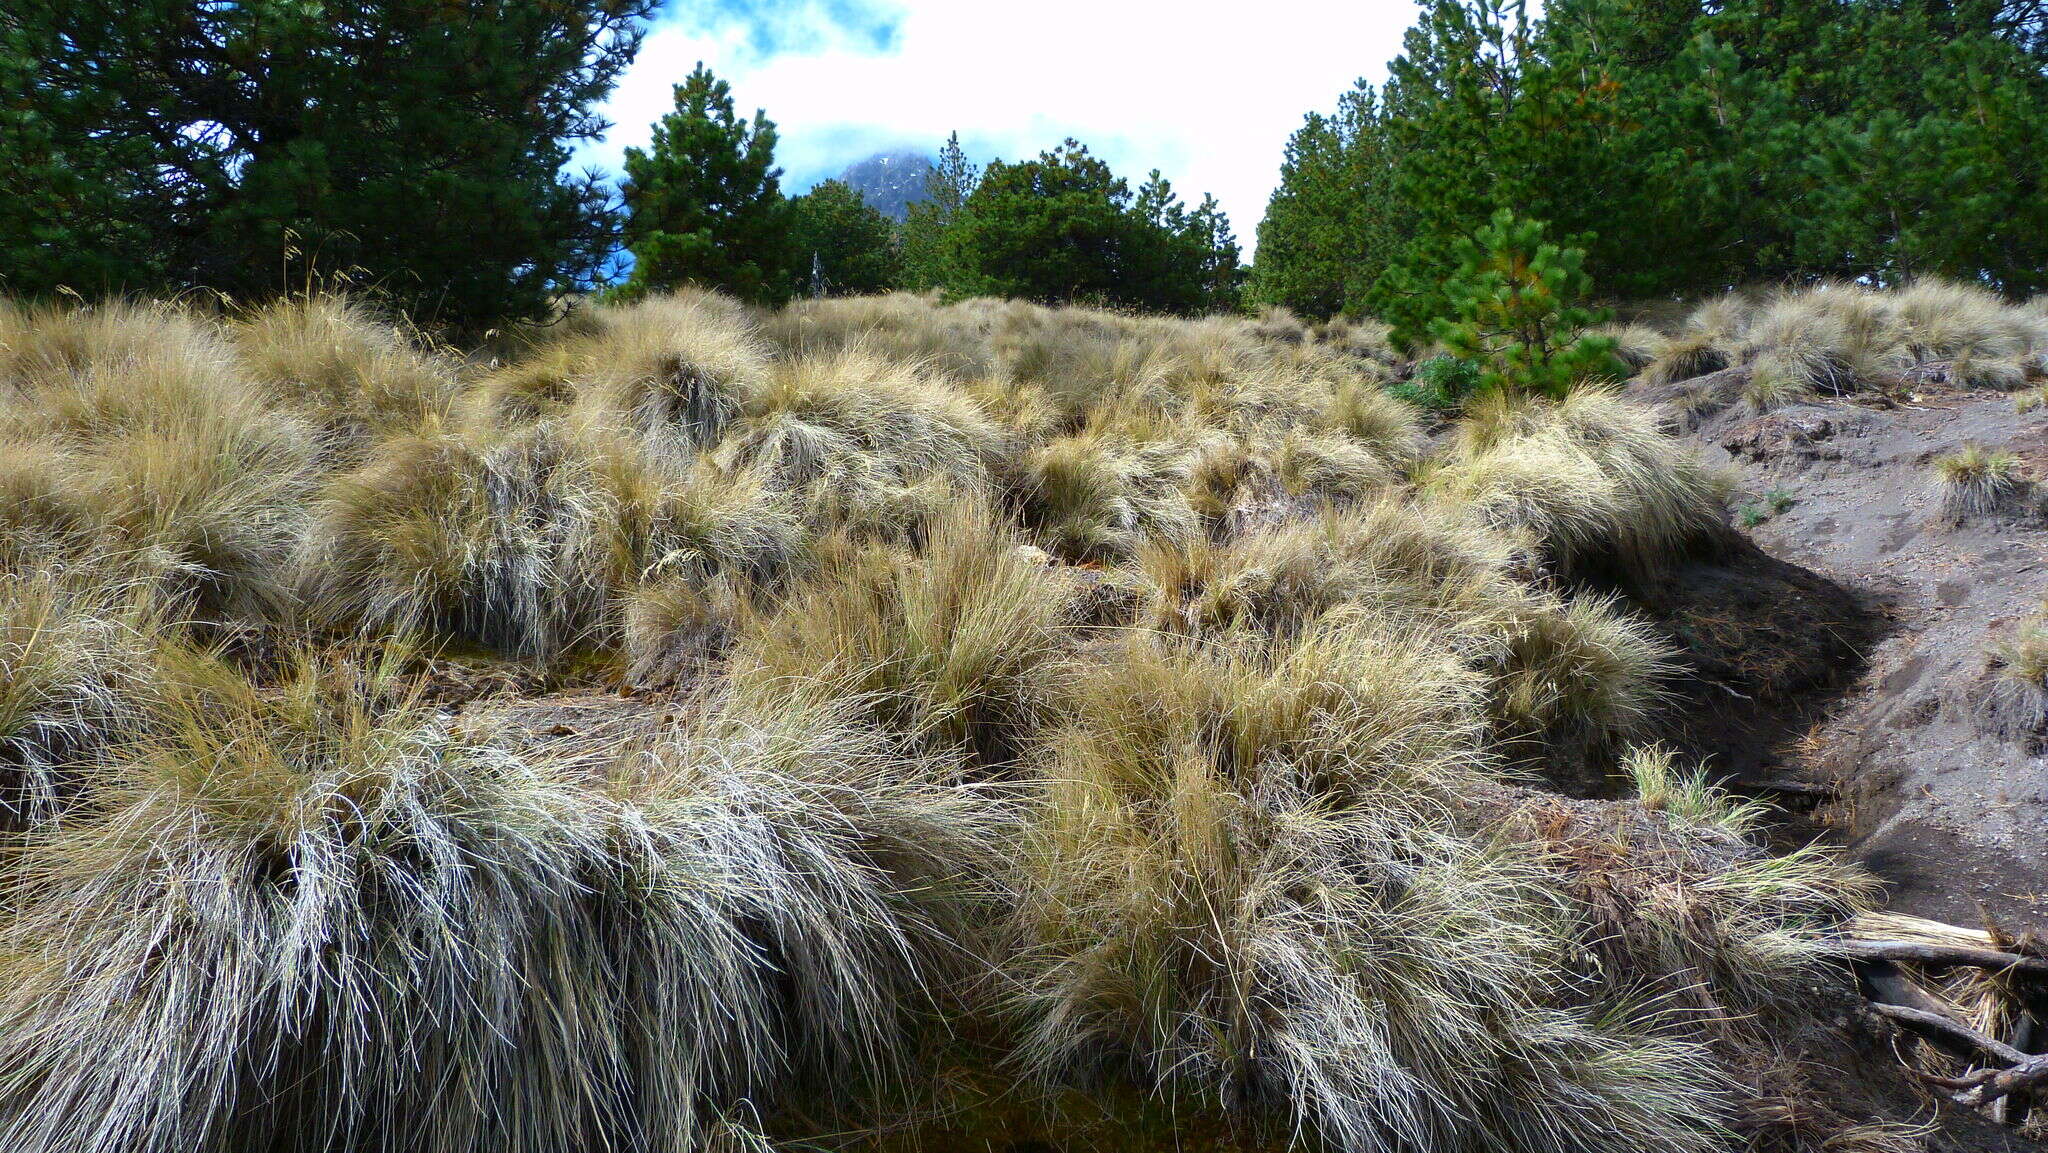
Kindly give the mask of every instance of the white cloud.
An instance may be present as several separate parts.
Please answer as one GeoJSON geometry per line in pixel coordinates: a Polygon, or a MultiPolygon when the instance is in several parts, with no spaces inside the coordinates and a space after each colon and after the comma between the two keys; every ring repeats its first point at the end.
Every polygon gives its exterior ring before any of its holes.
{"type": "Polygon", "coordinates": [[[781,133],[778,157],[792,186],[801,188],[884,146],[910,146],[932,151],[956,128],[975,159],[1028,157],[1072,135],[1135,183],[1156,166],[1190,202],[1206,191],[1218,196],[1247,248],[1277,177],[1285,142],[1309,110],[1328,110],[1360,75],[1378,82],[1416,11],[1408,0],[1263,0],[1253,3],[1063,0],[1001,5],[968,0],[905,0],[863,7],[851,25],[824,14],[853,7],[844,0],[778,3],[746,15],[691,0],[660,20],[602,112],[616,127],[579,158],[616,171],[625,146],[645,144],[651,123],[672,107],[671,89],[700,59],[729,82],[742,112],[764,108],[781,133]],[[875,36],[871,19],[893,16],[892,35],[875,36]]]}

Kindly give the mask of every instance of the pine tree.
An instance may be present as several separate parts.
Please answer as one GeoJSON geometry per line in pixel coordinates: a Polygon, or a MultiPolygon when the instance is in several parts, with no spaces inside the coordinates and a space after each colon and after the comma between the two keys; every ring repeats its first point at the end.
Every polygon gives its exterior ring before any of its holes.
{"type": "Polygon", "coordinates": [[[1746,281],[1842,276],[1890,281],[1925,271],[1986,280],[2018,293],[2039,287],[2048,257],[2043,134],[2048,132],[2048,51],[2031,8],[1992,0],[1726,0],[1549,0],[1539,21],[1517,0],[1430,0],[1379,91],[1360,85],[1331,116],[1311,115],[1290,143],[1280,182],[1262,223],[1251,296],[1313,315],[1365,309],[1394,322],[1400,338],[1418,341],[1450,303],[1442,288],[1459,248],[1501,207],[1547,222],[1557,237],[1586,251],[1585,268],[1609,293],[1633,298],[1701,294],[1746,281]]]}
{"type": "Polygon", "coordinates": [[[842,181],[827,180],[789,202],[789,231],[801,287],[821,295],[881,292],[897,283],[899,269],[890,220],[842,181]]]}
{"type": "Polygon", "coordinates": [[[951,267],[945,287],[950,294],[1015,296],[1050,303],[1080,302],[1185,314],[1234,307],[1239,273],[1237,247],[1227,219],[1211,197],[1191,212],[1156,169],[1135,196],[1126,182],[1078,141],[1070,140],[1030,161],[991,163],[949,221],[942,241],[951,267]]]}
{"type": "Polygon", "coordinates": [[[1231,311],[1240,307],[1248,271],[1241,263],[1241,251],[1228,217],[1212,194],[1205,193],[1202,202],[1188,215],[1184,233],[1198,257],[1196,272],[1202,307],[1205,311],[1231,311]]]}
{"type": "Polygon", "coordinates": [[[624,233],[635,262],[631,276],[620,292],[628,297],[689,284],[723,290],[750,302],[778,303],[787,298],[792,287],[787,205],[778,186],[782,170],[774,166],[776,126],[759,110],[751,120],[736,115],[730,86],[700,63],[674,91],[675,109],[656,123],[648,149],[626,149],[624,199],[630,214],[624,233]]]}
{"type": "Polygon", "coordinates": [[[1135,220],[1125,262],[1125,283],[1116,295],[1121,301],[1146,310],[1187,314],[1233,310],[1236,306],[1240,279],[1239,251],[1227,217],[1213,197],[1206,194],[1200,206],[1190,211],[1160,171],[1154,168],[1136,194],[1130,210],[1135,220]]]}
{"type": "Polygon", "coordinates": [[[0,253],[13,291],[212,288],[248,296],[300,285],[308,276],[350,276],[433,318],[474,325],[544,311],[549,295],[594,276],[613,243],[608,198],[597,180],[562,174],[572,145],[607,128],[591,111],[633,56],[656,0],[258,0],[196,5],[186,0],[18,0],[0,11],[0,181],[0,253]]]}
{"type": "Polygon", "coordinates": [[[920,291],[943,288],[957,279],[956,265],[949,244],[951,225],[980,181],[980,169],[967,159],[956,132],[951,133],[926,181],[926,198],[909,206],[899,231],[900,275],[902,286],[920,291]]]}
{"type": "Polygon", "coordinates": [[[1341,98],[1335,115],[1310,114],[1288,143],[1278,186],[1258,227],[1259,253],[1246,291],[1252,302],[1282,305],[1302,315],[1323,318],[1362,305],[1365,290],[1378,278],[1410,227],[1409,217],[1393,194],[1393,154],[1377,91],[1363,81],[1341,98]]]}
{"type": "Polygon", "coordinates": [[[1127,183],[1078,141],[1071,139],[1031,161],[991,163],[950,223],[948,240],[958,262],[955,281],[948,286],[957,293],[1014,296],[1050,303],[1085,302],[1108,303],[1121,298],[1132,247],[1132,196],[1127,183]]]}
{"type": "Polygon", "coordinates": [[[1452,357],[1478,367],[1478,389],[1561,397],[1583,380],[1620,378],[1611,339],[1583,334],[1602,317],[1578,304],[1591,293],[1591,279],[1584,271],[1585,251],[1546,242],[1542,224],[1502,209],[1473,236],[1455,244],[1456,269],[1443,285],[1453,314],[1434,321],[1430,329],[1452,357]]]}

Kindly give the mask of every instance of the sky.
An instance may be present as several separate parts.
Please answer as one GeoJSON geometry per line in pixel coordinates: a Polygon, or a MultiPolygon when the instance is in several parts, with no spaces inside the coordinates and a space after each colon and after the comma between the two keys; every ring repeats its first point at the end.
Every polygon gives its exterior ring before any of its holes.
{"type": "Polygon", "coordinates": [[[908,148],[933,153],[954,130],[975,162],[1033,156],[1073,135],[1136,186],[1157,167],[1190,204],[1209,191],[1221,202],[1247,252],[1277,176],[1286,141],[1310,110],[1328,110],[1360,76],[1379,83],[1417,9],[1411,0],[1182,0],[1037,0],[997,4],[978,0],[671,0],[601,113],[615,125],[604,139],[586,146],[577,161],[618,172],[624,147],[646,144],[651,123],[673,107],[672,89],[700,59],[731,84],[742,115],[762,108],[777,125],[785,189],[797,192],[878,151],[908,148]]]}

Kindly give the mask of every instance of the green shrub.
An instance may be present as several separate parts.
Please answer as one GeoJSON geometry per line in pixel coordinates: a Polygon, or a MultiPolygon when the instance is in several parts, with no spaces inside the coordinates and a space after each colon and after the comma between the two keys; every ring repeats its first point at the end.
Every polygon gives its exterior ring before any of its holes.
{"type": "Polygon", "coordinates": [[[1613,338],[1586,334],[1584,330],[1602,320],[1601,315],[1574,303],[1591,292],[1591,279],[1582,271],[1585,251],[1545,242],[1543,225],[1503,209],[1472,237],[1461,240],[1454,251],[1460,266],[1444,286],[1457,317],[1434,320],[1430,331],[1454,357],[1477,366],[1480,390],[1501,390],[1561,397],[1582,380],[1625,377],[1626,373],[1614,354],[1613,338]]]}
{"type": "Polygon", "coordinates": [[[1411,379],[1391,386],[1389,390],[1396,397],[1423,408],[1440,412],[1454,412],[1462,408],[1466,399],[1480,388],[1481,374],[1478,362],[1441,354],[1423,360],[1411,379]]]}

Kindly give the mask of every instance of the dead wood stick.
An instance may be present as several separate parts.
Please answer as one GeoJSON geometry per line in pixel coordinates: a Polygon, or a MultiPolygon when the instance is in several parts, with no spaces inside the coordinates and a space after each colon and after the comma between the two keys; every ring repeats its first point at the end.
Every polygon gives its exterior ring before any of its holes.
{"type": "Polygon", "coordinates": [[[1947,1007],[1908,977],[1892,962],[1880,960],[1858,961],[1854,966],[1858,975],[1869,988],[1872,1000],[1936,1012],[1948,1013],[1947,1007]]]}
{"type": "Polygon", "coordinates": [[[1931,1044],[1959,1058],[1976,1061],[1986,1052],[1985,1037],[1956,1018],[1947,1006],[1910,979],[1892,961],[1856,961],[1855,966],[1877,1011],[1884,1013],[1888,1008],[1914,1010],[1928,1016],[1909,1020],[1898,1013],[1886,1013],[1894,1020],[1911,1027],[1931,1044]]]}
{"type": "Polygon", "coordinates": [[[1873,1011],[1923,1034],[1934,1034],[1970,1048],[2007,1066],[2019,1066],[2029,1061],[2028,1055],[1969,1026],[1942,1012],[1880,1002],[1872,1002],[1873,1011]]]}
{"type": "Polygon", "coordinates": [[[1974,1107],[2001,1100],[2013,1094],[2034,1089],[2048,1083],[2048,1054],[2025,1057],[2021,1062],[2001,1070],[1987,1070],[1973,1077],[1974,1085],[1955,1096],[1957,1103],[1974,1107]]]}
{"type": "Polygon", "coordinates": [[[2034,957],[1994,949],[1900,941],[1872,941],[1834,940],[1826,943],[1825,948],[1834,955],[1850,959],[1877,960],[1947,966],[1964,966],[2024,974],[2033,977],[2048,978],[2048,958],[2034,957]]]}

